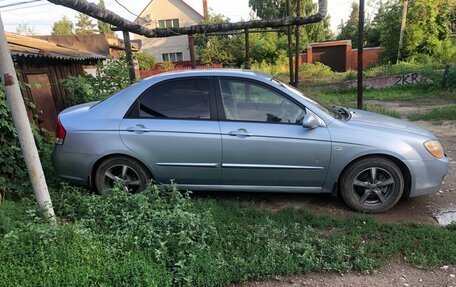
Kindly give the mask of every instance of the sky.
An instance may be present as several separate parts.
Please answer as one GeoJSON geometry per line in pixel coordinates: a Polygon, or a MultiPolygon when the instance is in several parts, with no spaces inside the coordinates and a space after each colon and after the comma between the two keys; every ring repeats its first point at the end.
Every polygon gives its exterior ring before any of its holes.
{"type": "MultiPolygon", "coordinates": [[[[34,33],[42,35],[51,33],[52,24],[57,21],[64,15],[75,22],[77,12],[62,6],[55,5],[43,0],[36,2],[8,8],[0,8],[0,12],[6,31],[15,32],[17,25],[25,23],[33,28],[34,33]]],[[[248,0],[208,0],[208,6],[212,13],[222,14],[230,18],[232,22],[244,19],[248,19],[251,11],[248,5],[248,0]]],[[[339,24],[347,19],[350,11],[353,0],[328,0],[328,7],[331,23],[331,28],[335,33],[339,24]]],[[[117,0],[128,8],[132,13],[139,14],[151,0],[117,0]]],[[[106,8],[129,20],[134,20],[136,17],[128,12],[113,0],[105,0],[106,8]]],[[[202,14],[202,0],[183,0],[202,14]]],[[[7,5],[13,3],[23,2],[23,0],[0,0],[0,6],[7,5]]],[[[368,5],[366,9],[368,13],[374,9],[368,5]]],[[[88,0],[91,2],[98,2],[98,0],[88,0]]]]}

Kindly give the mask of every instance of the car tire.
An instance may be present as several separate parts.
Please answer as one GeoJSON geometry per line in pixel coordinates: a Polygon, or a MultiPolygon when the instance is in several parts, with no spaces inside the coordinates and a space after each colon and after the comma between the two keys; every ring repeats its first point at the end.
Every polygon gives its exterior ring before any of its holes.
{"type": "Polygon", "coordinates": [[[101,194],[105,194],[114,184],[118,180],[122,181],[127,191],[134,193],[144,190],[151,178],[147,169],[138,161],[128,157],[120,156],[116,156],[107,159],[101,162],[95,173],[94,181],[97,193],[101,194]]]}
{"type": "Polygon", "coordinates": [[[380,157],[369,157],[357,161],[349,165],[341,175],[340,188],[342,197],[346,204],[353,209],[365,213],[378,213],[383,212],[391,208],[398,202],[402,195],[404,190],[404,178],[400,169],[394,162],[388,159],[380,157]]]}

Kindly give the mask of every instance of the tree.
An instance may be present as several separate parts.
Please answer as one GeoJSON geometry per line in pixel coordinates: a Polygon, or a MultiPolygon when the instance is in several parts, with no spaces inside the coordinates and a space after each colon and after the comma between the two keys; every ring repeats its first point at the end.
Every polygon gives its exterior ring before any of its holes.
{"type": "MultiPolygon", "coordinates": [[[[440,55],[437,60],[442,61],[446,59],[455,61],[450,56],[455,54],[456,49],[451,39],[451,12],[448,0],[436,0],[432,1],[422,0],[415,0],[409,2],[406,27],[404,33],[404,43],[401,52],[402,60],[410,58],[420,54],[424,54],[429,56],[440,55]]],[[[387,3],[384,11],[379,17],[379,24],[381,45],[385,50],[382,56],[385,60],[396,62],[402,11],[402,3],[397,1],[387,3]]]]}
{"type": "MultiPolygon", "coordinates": [[[[195,43],[198,47],[199,60],[204,64],[221,64],[228,67],[239,67],[243,65],[244,61],[244,35],[213,36],[207,37],[203,35],[194,35],[195,43]]],[[[230,19],[220,14],[216,15],[211,15],[206,19],[201,22],[201,24],[208,24],[229,23],[230,19]]]]}
{"type": "MultiPolygon", "coordinates": [[[[330,28],[330,17],[329,15],[321,22],[301,26],[300,32],[301,48],[304,49],[308,43],[323,41],[333,38],[333,35],[330,28]]],[[[286,0],[249,0],[249,5],[260,19],[267,19],[282,18],[286,16],[286,0]]],[[[301,15],[308,16],[317,13],[318,9],[317,4],[310,0],[300,0],[301,11],[301,15]]],[[[296,10],[296,0],[291,0],[291,5],[290,9],[292,13],[296,10]]]]}
{"type": "Polygon", "coordinates": [[[139,68],[142,70],[148,70],[154,68],[156,61],[155,57],[148,53],[144,51],[140,51],[138,52],[133,54],[134,59],[138,61],[139,68]]]}
{"type": "Polygon", "coordinates": [[[87,35],[94,34],[96,30],[95,31],[96,24],[94,24],[89,16],[82,13],[79,13],[77,17],[76,16],[77,20],[75,30],[76,35],[87,35]]]}
{"type": "Polygon", "coordinates": [[[73,24],[71,20],[70,20],[65,16],[63,16],[60,20],[54,23],[52,29],[52,35],[72,35],[73,33],[73,24]]]}
{"type": "Polygon", "coordinates": [[[34,29],[29,24],[25,23],[20,23],[22,24],[18,24],[18,26],[16,28],[16,33],[22,35],[27,36],[31,36],[35,35],[34,29]]]}
{"type": "Polygon", "coordinates": [[[342,24],[338,27],[339,33],[337,37],[337,40],[351,40],[352,46],[353,47],[357,47],[358,43],[358,34],[359,12],[359,6],[357,2],[353,2],[351,6],[351,11],[348,20],[344,23],[340,23],[342,24]]]}
{"type": "MultiPolygon", "coordinates": [[[[111,29],[110,26],[111,25],[100,20],[98,20],[98,30],[100,34],[110,35],[114,35],[114,33],[111,29]]],[[[99,6],[104,9],[105,7],[105,5],[104,0],[100,0],[98,6],[99,6]]]]}

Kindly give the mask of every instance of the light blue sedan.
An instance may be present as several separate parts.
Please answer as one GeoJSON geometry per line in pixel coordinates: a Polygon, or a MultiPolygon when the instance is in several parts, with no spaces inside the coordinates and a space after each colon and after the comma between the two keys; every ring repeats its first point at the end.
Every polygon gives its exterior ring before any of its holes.
{"type": "Polygon", "coordinates": [[[385,211],[395,205],[402,196],[417,196],[437,192],[448,169],[448,160],[436,136],[424,129],[408,122],[364,111],[339,107],[326,107],[305,96],[299,91],[265,74],[249,71],[222,69],[210,69],[169,73],[151,77],[123,90],[101,102],[83,104],[66,109],[59,115],[53,162],[58,175],[75,183],[93,186],[100,194],[111,187],[115,181],[121,181],[129,191],[136,192],[144,188],[151,178],[163,184],[174,180],[180,188],[189,190],[324,193],[340,194],[346,203],[355,210],[372,213],[385,211]]]}

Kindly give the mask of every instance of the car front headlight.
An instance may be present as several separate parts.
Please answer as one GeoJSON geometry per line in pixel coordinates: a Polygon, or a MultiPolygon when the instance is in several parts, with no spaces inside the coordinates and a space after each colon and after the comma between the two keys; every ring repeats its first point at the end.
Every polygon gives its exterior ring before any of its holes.
{"type": "Polygon", "coordinates": [[[435,157],[439,159],[444,157],[445,156],[444,153],[443,148],[439,141],[435,140],[429,140],[424,143],[425,148],[435,157]]]}

